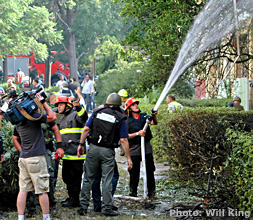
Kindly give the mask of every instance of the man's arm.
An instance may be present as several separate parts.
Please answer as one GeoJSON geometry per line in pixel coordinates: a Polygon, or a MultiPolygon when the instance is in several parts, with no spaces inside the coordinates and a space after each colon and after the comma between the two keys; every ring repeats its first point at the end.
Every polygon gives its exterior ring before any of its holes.
{"type": "Polygon", "coordinates": [[[64,155],[64,150],[62,148],[62,138],[58,127],[56,124],[51,128],[54,133],[56,140],[57,144],[56,148],[57,146],[57,150],[56,153],[58,153],[58,154],[61,159],[64,155]]]}
{"type": "Polygon", "coordinates": [[[147,131],[142,130],[138,130],[140,131],[137,131],[133,133],[129,134],[131,133],[127,134],[129,135],[128,139],[131,139],[135,137],[140,136],[145,136],[146,132],[147,131]],[[138,132],[138,135],[137,134],[138,132]]]}
{"type": "Polygon", "coordinates": [[[86,111],[82,105],[81,107],[79,100],[80,102],[80,97],[77,101],[73,102],[73,105],[76,107],[77,115],[76,119],[81,123],[85,123],[87,121],[88,117],[88,115],[86,111]]]}
{"type": "Polygon", "coordinates": [[[19,152],[20,154],[21,152],[21,145],[19,141],[19,137],[14,135],[13,136],[13,143],[15,147],[19,152]]]}
{"type": "Polygon", "coordinates": [[[43,106],[46,111],[47,115],[47,122],[49,122],[56,121],[57,117],[56,119],[56,115],[46,102],[42,104],[44,105],[43,106]]]}
{"type": "MultiPolygon", "coordinates": [[[[84,144],[85,143],[85,139],[86,139],[89,133],[90,129],[88,126],[85,126],[82,132],[80,140],[80,143],[84,144]]],[[[85,153],[85,148],[86,146],[79,145],[78,147],[77,154],[79,158],[80,156],[80,155],[85,153]]]]}
{"type": "Polygon", "coordinates": [[[128,164],[128,170],[131,170],[133,166],[133,165],[130,154],[128,139],[126,138],[122,138],[120,139],[121,145],[124,151],[127,158],[128,164]]]}

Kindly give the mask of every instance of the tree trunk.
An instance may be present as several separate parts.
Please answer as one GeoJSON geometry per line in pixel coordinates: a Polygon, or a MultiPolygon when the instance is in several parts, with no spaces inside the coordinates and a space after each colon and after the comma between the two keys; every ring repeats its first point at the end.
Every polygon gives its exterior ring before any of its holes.
{"type": "Polygon", "coordinates": [[[70,33],[69,35],[68,50],[68,55],[70,67],[70,78],[73,78],[78,79],[77,68],[77,61],[76,52],[75,37],[74,33],[70,33]]]}
{"type": "Polygon", "coordinates": [[[3,75],[4,73],[3,78],[3,82],[7,82],[8,78],[8,67],[7,56],[5,56],[3,63],[3,75]]]}
{"type": "Polygon", "coordinates": [[[50,55],[47,60],[45,62],[45,80],[44,84],[45,82],[45,87],[47,88],[51,86],[51,62],[50,55]]]}

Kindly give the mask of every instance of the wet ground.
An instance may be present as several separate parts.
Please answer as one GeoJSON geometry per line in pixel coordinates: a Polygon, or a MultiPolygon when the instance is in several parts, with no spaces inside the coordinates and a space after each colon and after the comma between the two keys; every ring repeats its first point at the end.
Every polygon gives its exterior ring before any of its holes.
{"type": "MultiPolygon", "coordinates": [[[[143,196],[143,182],[141,177],[138,190],[138,198],[128,196],[129,192],[129,175],[127,171],[127,165],[126,158],[121,156],[120,157],[118,151],[116,154],[116,158],[119,168],[120,176],[117,188],[114,197],[114,203],[119,209],[120,216],[113,217],[113,219],[165,219],[174,220],[175,218],[171,217],[169,212],[167,210],[177,203],[186,203],[190,201],[194,201],[195,199],[188,195],[188,189],[177,187],[170,181],[169,174],[169,166],[165,166],[164,163],[156,163],[155,180],[156,178],[156,199],[144,201],[143,196]]],[[[79,216],[77,213],[77,208],[62,208],[60,202],[67,197],[66,187],[61,178],[61,169],[60,167],[58,180],[55,195],[57,202],[58,213],[50,218],[59,220],[90,219],[110,219],[107,217],[101,217],[99,213],[93,211],[93,206],[91,200],[87,216],[79,216]]],[[[40,208],[38,205],[36,214],[31,218],[25,218],[28,219],[43,219],[40,208]]],[[[17,219],[17,214],[16,210],[5,214],[9,214],[9,219],[17,219]]]]}

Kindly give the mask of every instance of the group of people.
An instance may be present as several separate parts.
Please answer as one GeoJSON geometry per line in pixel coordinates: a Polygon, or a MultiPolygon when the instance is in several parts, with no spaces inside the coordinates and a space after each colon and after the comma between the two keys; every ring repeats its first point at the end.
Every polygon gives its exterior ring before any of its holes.
{"type": "MultiPolygon", "coordinates": [[[[150,128],[143,130],[146,120],[147,113],[142,113],[139,107],[139,101],[132,97],[128,98],[126,90],[121,90],[117,93],[111,93],[107,98],[105,104],[93,109],[90,118],[88,116],[94,91],[94,84],[87,74],[81,85],[82,90],[80,91],[72,78],[68,84],[62,76],[57,85],[61,89],[55,103],[55,112],[51,109],[44,98],[37,95],[38,99],[44,107],[46,114],[42,115],[36,111],[32,113],[32,117],[38,120],[25,120],[14,127],[13,138],[14,145],[20,153],[20,158],[18,164],[20,170],[19,177],[19,184],[20,190],[17,199],[18,220],[24,219],[27,197],[33,191],[33,197],[37,194],[43,215],[43,219],[50,219],[50,210],[56,210],[56,200],[54,196],[55,183],[54,178],[55,165],[53,165],[52,156],[56,159],[62,158],[62,177],[67,189],[68,197],[61,203],[63,207],[79,207],[77,211],[79,215],[87,215],[90,198],[90,192],[92,192],[94,211],[99,212],[105,216],[118,216],[117,208],[113,203],[113,198],[119,177],[118,167],[115,158],[115,148],[121,146],[127,159],[130,178],[129,187],[129,196],[137,197],[140,174],[141,152],[141,137],[145,137],[145,151],[148,197],[151,199],[155,198],[156,190],[154,173],[155,167],[151,142],[152,136],[150,128]],[[102,180],[102,194],[100,188],[101,178],[102,180]],[[54,138],[57,142],[53,147],[54,138]],[[85,110],[84,99],[87,104],[85,110]],[[47,132],[51,132],[51,139],[47,132]]],[[[173,94],[167,96],[168,111],[172,113],[183,108],[181,104],[177,102],[173,94]]],[[[151,125],[157,125],[157,111],[150,113],[151,125]]],[[[35,78],[33,84],[35,91],[41,86],[35,78]]],[[[0,163],[4,159],[0,147],[0,163]]]]}
{"type": "Polygon", "coordinates": [[[89,74],[86,74],[85,77],[81,83],[78,82],[74,80],[76,79],[70,79],[68,84],[67,82],[66,82],[63,75],[60,75],[60,80],[57,82],[56,87],[58,87],[60,90],[59,95],[63,94],[62,90],[64,89],[66,93],[71,93],[70,96],[71,96],[71,100],[73,100],[76,98],[78,98],[75,92],[75,89],[76,91],[79,87],[81,89],[81,93],[85,102],[86,102],[86,110],[87,112],[91,112],[91,110],[95,109],[95,102],[96,88],[96,84],[95,82],[89,74]]]}
{"type": "MultiPolygon", "coordinates": [[[[63,81],[61,91],[63,92],[57,98],[55,104],[57,110],[53,111],[49,106],[44,98],[37,95],[37,98],[44,107],[46,114],[41,115],[37,110],[30,115],[38,120],[33,120],[27,119],[14,126],[13,139],[13,144],[20,153],[20,158],[18,164],[20,172],[19,175],[19,186],[20,190],[17,199],[18,219],[24,219],[24,215],[26,207],[27,198],[34,198],[37,194],[43,215],[43,219],[50,219],[50,210],[56,210],[56,200],[54,196],[55,184],[52,184],[54,176],[52,171],[55,167],[52,161],[52,154],[56,157],[62,159],[62,178],[67,187],[68,197],[61,203],[63,207],[79,207],[78,212],[81,215],[86,215],[89,206],[90,192],[92,191],[94,210],[105,216],[118,216],[117,207],[113,205],[113,201],[112,197],[116,189],[119,176],[118,168],[115,158],[115,149],[121,145],[127,158],[129,174],[130,174],[130,196],[137,196],[137,189],[139,180],[141,156],[140,145],[140,136],[146,136],[146,161],[148,185],[148,194],[149,198],[154,198],[155,194],[154,163],[152,151],[152,147],[150,143],[152,136],[150,129],[146,131],[142,130],[146,121],[145,117],[146,113],[141,113],[138,106],[139,102],[133,98],[125,99],[117,93],[113,93],[108,96],[105,104],[93,110],[92,115],[88,118],[88,110],[80,103],[84,103],[84,98],[79,90],[74,90],[77,98],[73,99],[63,91],[65,87],[63,81]],[[125,102],[125,109],[122,108],[122,98],[125,102]],[[102,178],[102,194],[99,186],[102,178]],[[54,133],[48,138],[48,132],[54,133]],[[56,142],[56,146],[52,146],[55,138],[56,142]],[[88,147],[85,146],[88,141],[88,147]],[[101,194],[103,198],[101,202],[101,194]]],[[[152,124],[157,124],[156,111],[152,115],[152,124]]],[[[34,79],[34,91],[41,85],[34,79]]],[[[81,91],[85,95],[85,89],[81,91]]]]}

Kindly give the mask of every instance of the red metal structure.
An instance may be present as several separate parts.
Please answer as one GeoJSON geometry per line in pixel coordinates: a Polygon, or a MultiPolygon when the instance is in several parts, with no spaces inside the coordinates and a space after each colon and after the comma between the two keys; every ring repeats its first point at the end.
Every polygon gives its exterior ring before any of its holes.
{"type": "MultiPolygon", "coordinates": [[[[30,73],[34,68],[37,72],[39,77],[40,77],[42,73],[45,77],[45,62],[36,62],[35,56],[34,55],[32,51],[30,55],[7,55],[7,66],[8,78],[16,78],[16,73],[19,67],[25,74],[25,80],[24,85],[25,87],[29,87],[29,81],[31,84],[30,73]]],[[[65,64],[61,62],[57,61],[55,61],[55,62],[51,64],[51,85],[55,85],[58,80],[60,75],[63,75],[66,81],[69,77],[69,64],[65,64]]],[[[52,54],[56,55],[58,53],[55,51],[51,51],[52,54]]],[[[0,64],[3,68],[3,64],[1,61],[0,64]]]]}
{"type": "MultiPolygon", "coordinates": [[[[66,81],[69,77],[69,64],[65,64],[61,62],[57,61],[55,61],[55,62],[51,64],[51,85],[55,85],[58,80],[59,80],[59,76],[63,74],[66,79],[66,81]]],[[[31,51],[31,55],[29,61],[30,69],[31,71],[34,67],[37,69],[38,75],[39,77],[42,73],[45,77],[45,63],[40,63],[36,62],[35,57],[31,51]]],[[[57,52],[55,51],[51,51],[51,54],[57,55],[57,52]]]]}

